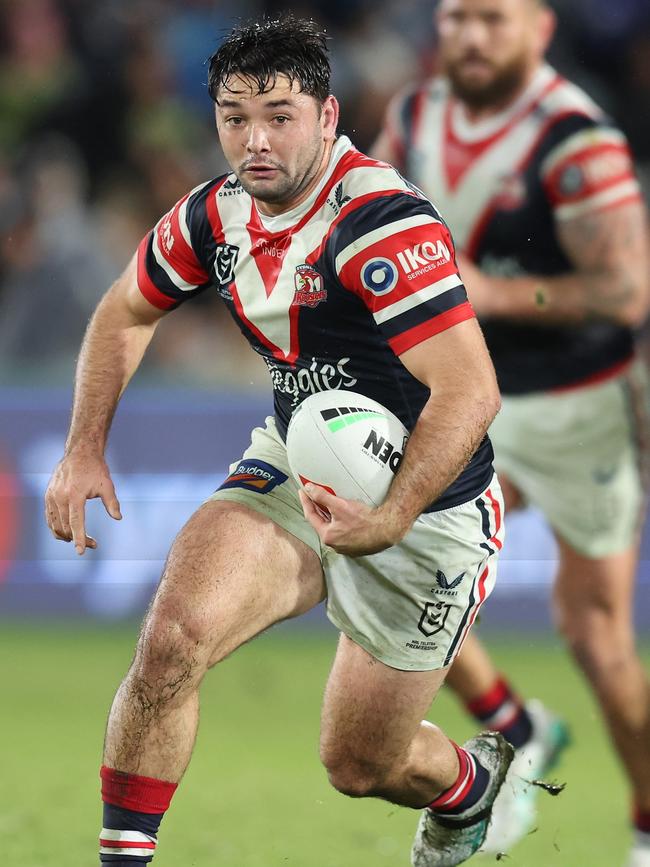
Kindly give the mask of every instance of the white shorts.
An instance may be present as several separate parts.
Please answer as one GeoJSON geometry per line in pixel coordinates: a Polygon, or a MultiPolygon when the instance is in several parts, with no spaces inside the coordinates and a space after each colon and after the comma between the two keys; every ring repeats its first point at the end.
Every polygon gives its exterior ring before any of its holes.
{"type": "Polygon", "coordinates": [[[494,587],[497,563],[504,536],[502,495],[495,475],[488,489],[475,499],[450,509],[421,515],[401,543],[377,554],[356,558],[346,557],[321,544],[320,539],[303,514],[298,495],[298,487],[290,474],[285,447],[271,418],[266,419],[266,427],[253,430],[251,444],[240,460],[231,465],[229,477],[210,499],[229,500],[244,504],[263,514],[311,547],[321,559],[328,591],[327,614],[333,624],[382,663],[401,670],[430,670],[446,667],[454,660],[481,606],[494,587]]]}
{"type": "Polygon", "coordinates": [[[490,428],[497,470],[514,484],[526,501],[540,509],[558,535],[584,556],[596,558],[628,550],[637,540],[645,499],[644,463],[647,449],[648,401],[645,367],[634,362],[621,374],[604,382],[570,390],[519,396],[504,396],[501,411],[490,428]]]}

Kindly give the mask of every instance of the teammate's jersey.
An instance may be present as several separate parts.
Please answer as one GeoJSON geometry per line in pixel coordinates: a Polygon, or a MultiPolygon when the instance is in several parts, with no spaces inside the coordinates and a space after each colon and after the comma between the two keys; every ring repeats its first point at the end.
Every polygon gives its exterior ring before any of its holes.
{"type": "MultiPolygon", "coordinates": [[[[411,88],[395,98],[387,114],[386,128],[406,176],[436,202],[452,230],[457,246],[489,274],[510,277],[526,274],[552,276],[571,271],[572,267],[557,241],[556,223],[641,197],[626,141],[590,98],[547,66],[542,66],[524,94],[508,110],[484,123],[469,125],[459,103],[451,97],[446,80],[434,78],[419,88],[411,88]]],[[[603,375],[629,358],[633,350],[631,329],[604,322],[573,325],[541,325],[491,318],[482,323],[503,393],[523,393],[569,386],[603,375]]]]}
{"type": "MultiPolygon", "coordinates": [[[[413,346],[474,315],[456,268],[451,235],[433,205],[389,166],[360,154],[344,136],[336,141],[326,174],[305,203],[275,218],[262,215],[234,175],[226,175],[199,186],[170,210],[143,241],[138,252],[138,284],[145,297],[158,308],[170,309],[204,291],[218,292],[252,348],[265,359],[273,385],[276,422],[283,438],[293,411],[305,397],[318,391],[349,388],[385,404],[411,431],[430,391],[408,372],[397,356],[413,346]]],[[[492,448],[486,437],[465,470],[432,507],[438,510],[468,501],[486,488],[492,475],[492,448]]]]}

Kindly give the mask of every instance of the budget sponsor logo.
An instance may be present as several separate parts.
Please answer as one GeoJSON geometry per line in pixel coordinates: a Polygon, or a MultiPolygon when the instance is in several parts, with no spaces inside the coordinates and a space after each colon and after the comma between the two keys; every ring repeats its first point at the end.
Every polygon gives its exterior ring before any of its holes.
{"type": "Polygon", "coordinates": [[[220,486],[217,490],[225,490],[235,488],[242,488],[262,494],[267,494],[276,487],[287,480],[287,475],[271,465],[259,459],[246,459],[241,461],[220,486]]]}

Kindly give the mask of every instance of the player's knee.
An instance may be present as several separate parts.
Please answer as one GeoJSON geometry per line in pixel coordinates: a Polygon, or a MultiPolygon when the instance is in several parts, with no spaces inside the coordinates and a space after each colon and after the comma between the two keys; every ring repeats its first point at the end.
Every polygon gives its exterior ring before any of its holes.
{"type": "Polygon", "coordinates": [[[634,656],[634,636],[631,628],[600,612],[591,617],[587,611],[577,615],[567,616],[559,623],[561,632],[574,658],[587,675],[594,679],[605,680],[609,677],[614,676],[624,668],[634,656]]]}
{"type": "Polygon", "coordinates": [[[351,754],[329,754],[321,752],[321,759],[326,769],[330,783],[337,791],[350,797],[357,798],[380,796],[386,791],[390,770],[379,763],[366,758],[362,759],[351,754]]]}
{"type": "Polygon", "coordinates": [[[192,617],[180,619],[157,612],[150,617],[145,626],[141,635],[132,669],[132,675],[142,683],[144,688],[154,693],[159,693],[170,700],[196,685],[207,669],[207,659],[208,655],[203,626],[192,617]]]}

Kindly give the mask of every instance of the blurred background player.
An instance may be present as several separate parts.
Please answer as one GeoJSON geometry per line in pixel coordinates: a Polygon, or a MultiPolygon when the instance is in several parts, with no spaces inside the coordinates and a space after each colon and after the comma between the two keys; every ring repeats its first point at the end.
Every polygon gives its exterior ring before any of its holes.
{"type": "Polygon", "coordinates": [[[251,445],[215,494],[197,510],[177,536],[143,626],[135,658],[114,699],[108,721],[101,777],[104,817],[99,860],[116,867],[150,862],[156,849],[158,827],[192,754],[198,725],[200,685],[207,670],[270,625],[307,612],[327,596],[327,613],[341,634],[322,709],[321,756],[333,787],[353,797],[377,797],[422,810],[412,854],[414,867],[452,867],[467,860],[483,842],[494,801],[512,758],[513,748],[498,733],[483,733],[460,749],[424,717],[495,579],[495,564],[502,541],[502,502],[486,431],[499,406],[498,387],[485,345],[457,271],[449,233],[430,202],[412,190],[393,168],[369,159],[337,135],[338,103],[329,91],[330,73],[325,37],[311,21],[288,17],[254,20],[233,30],[210,60],[208,89],[215,102],[218,135],[231,171],[185,194],[144,239],[127,270],[102,299],[90,323],[78,361],[72,422],[65,452],[46,492],[46,519],[56,538],[73,543],[78,554],[97,545],[85,532],[85,501],[99,495],[113,518],[122,516],[103,451],[116,406],[164,314],[206,291],[219,294],[252,347],[270,365],[275,415],[253,432],[251,445]],[[312,486],[308,496],[330,513],[327,521],[291,478],[284,441],[292,412],[319,386],[312,372],[335,370],[343,361],[357,390],[388,405],[413,432],[386,501],[375,510],[312,486]],[[423,244],[434,251],[435,263],[420,276],[390,263],[423,244]],[[319,290],[306,303],[295,278],[307,268],[319,290]],[[456,575],[453,597],[434,586],[431,575],[456,575]]]}
{"type": "MultiPolygon", "coordinates": [[[[472,303],[482,321],[503,396],[503,409],[490,429],[508,509],[530,502],[542,509],[556,536],[560,558],[553,596],[556,624],[591,685],[632,788],[635,836],[629,867],[650,866],[650,687],[635,649],[631,608],[643,505],[642,465],[647,421],[645,371],[635,359],[633,329],[644,321],[648,310],[647,219],[625,137],[584,92],[560,76],[543,60],[556,25],[552,11],[540,0],[441,0],[436,13],[442,76],[403,91],[393,101],[373,154],[394,164],[441,207],[460,252],[459,263],[472,303]]],[[[495,810],[486,849],[494,852],[512,845],[532,827],[534,787],[524,784],[549,769],[567,737],[561,722],[535,701],[522,705],[474,636],[469,638],[447,681],[484,726],[500,729],[519,751],[495,810]]],[[[414,270],[427,264],[415,255],[414,270]]]]}

